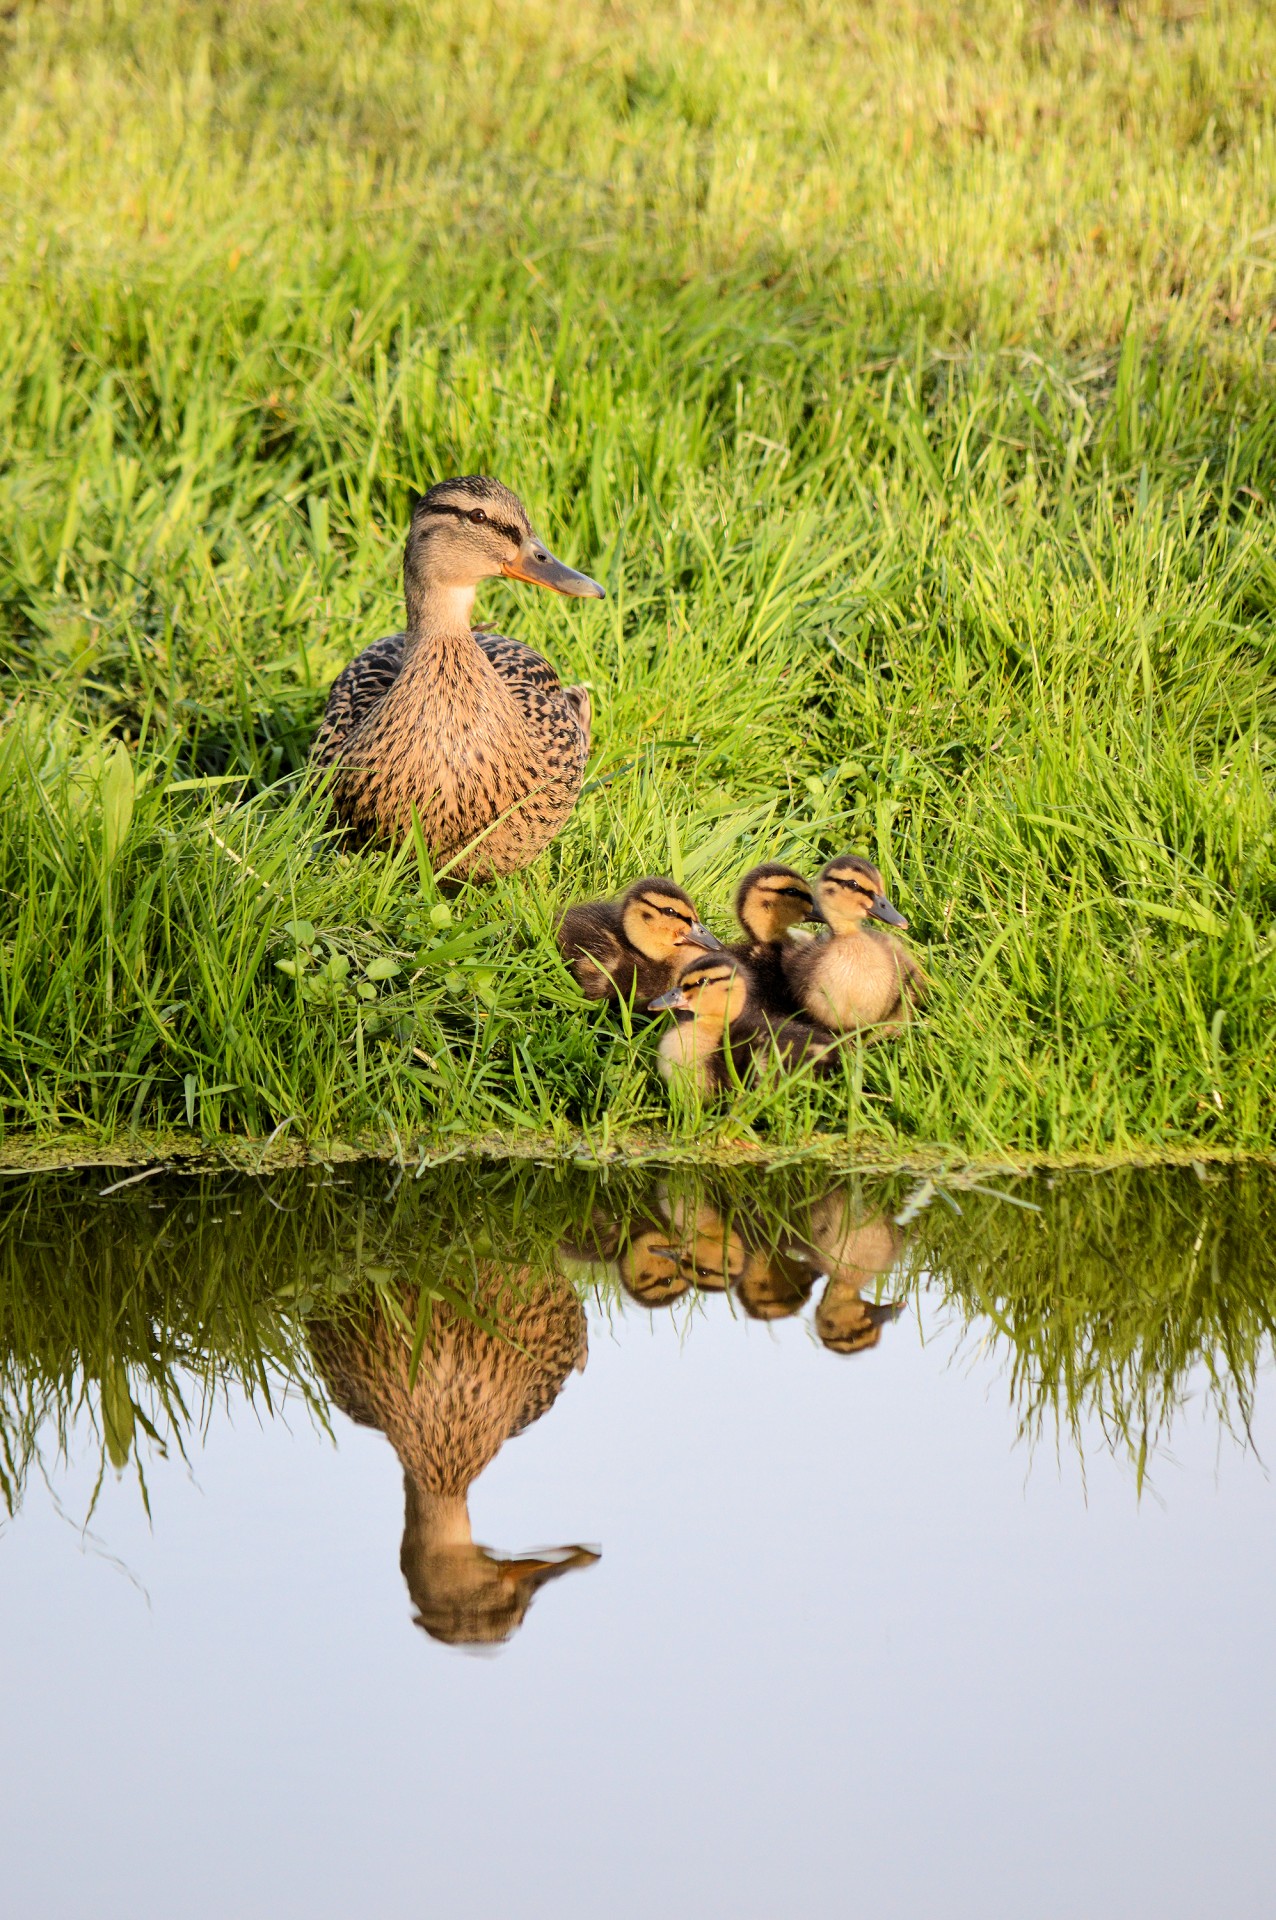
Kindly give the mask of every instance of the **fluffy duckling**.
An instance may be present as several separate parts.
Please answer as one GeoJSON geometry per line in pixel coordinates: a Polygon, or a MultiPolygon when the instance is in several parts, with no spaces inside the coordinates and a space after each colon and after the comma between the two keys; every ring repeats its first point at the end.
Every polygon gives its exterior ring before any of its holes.
{"type": "Polygon", "coordinates": [[[830,859],[815,883],[815,898],[830,931],[809,941],[788,943],[781,953],[786,980],[807,1016],[839,1033],[877,1027],[882,1038],[901,1029],[924,985],[923,972],[906,948],[891,936],[866,927],[869,917],[904,930],[909,924],[884,895],[882,875],[870,862],[851,854],[830,859]]]}
{"type": "Polygon", "coordinates": [[[777,1059],[788,1072],[807,1065],[822,1077],[836,1071],[837,1042],[833,1036],[797,1019],[772,1023],[756,1007],[751,978],[745,965],[725,952],[698,959],[684,970],[676,986],[650,1003],[651,1011],[674,1011],[675,1023],[659,1042],[659,1067],[667,1082],[690,1082],[705,1098],[724,1091],[751,1072],[762,1073],[777,1059]]]}
{"type": "Polygon", "coordinates": [[[747,1248],[737,1225],[727,1220],[712,1203],[696,1193],[671,1193],[662,1188],[659,1200],[660,1210],[668,1219],[667,1239],[673,1246],[680,1274],[688,1286],[694,1285],[700,1292],[723,1292],[740,1277],[747,1259],[747,1248]]]}
{"type": "Polygon", "coordinates": [[[603,597],[602,586],[554,558],[535,533],[523,504],[509,489],[484,475],[442,481],[415,501],[404,556],[406,630],[369,645],[336,677],[310,757],[320,769],[330,768],[334,812],[357,843],[401,840],[418,819],[431,855],[451,861],[455,876],[485,877],[526,867],[563,827],[579,795],[590,742],[590,703],[585,687],[563,686],[549,662],[529,647],[495,633],[472,631],[471,615],[478,584],[501,575],[574,597],[603,597]]]}
{"type": "Polygon", "coordinates": [[[772,861],[753,868],[741,879],[735,901],[735,913],[747,937],[727,950],[746,963],[753,978],[758,1006],[765,1014],[784,1018],[798,1013],[801,1007],[784,973],[783,960],[791,929],[803,921],[823,919],[810,883],[793,868],[772,861]]]}
{"type": "Polygon", "coordinates": [[[565,911],[557,927],[557,939],[561,953],[582,992],[590,999],[619,999],[646,1008],[655,997],[669,991],[688,962],[703,953],[721,951],[721,944],[704,926],[691,899],[682,888],[664,877],[649,877],[634,882],[617,900],[577,904],[565,911]]]}

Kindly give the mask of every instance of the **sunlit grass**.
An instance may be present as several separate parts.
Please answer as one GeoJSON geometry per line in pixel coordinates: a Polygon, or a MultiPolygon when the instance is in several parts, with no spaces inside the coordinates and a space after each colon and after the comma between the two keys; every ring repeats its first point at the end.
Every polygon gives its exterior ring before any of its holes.
{"type": "Polygon", "coordinates": [[[1196,1143],[1269,1150],[1276,1138],[1271,505],[1276,468],[1271,342],[1275,27],[1264,7],[695,8],[319,6],[23,6],[7,21],[0,357],[0,588],[11,714],[0,747],[0,1109],[7,1130],[365,1137],[396,1150],[481,1135],[611,1143],[671,1125],[644,1035],[583,1009],[551,945],[556,910],[651,869],[680,876],[723,934],[733,881],[753,859],[864,850],[883,866],[935,984],[924,1021],[895,1048],[866,1051],[828,1091],[796,1083],[672,1125],[680,1139],[835,1140],[886,1155],[924,1141],[961,1154],[1107,1152],[1196,1143]],[[514,484],[559,552],[609,585],[597,609],[493,588],[479,610],[594,686],[594,783],[557,845],[527,875],[444,902],[415,853],[350,860],[325,834],[322,807],[294,783],[330,678],[360,644],[396,626],[407,486],[482,468],[514,484]]]}

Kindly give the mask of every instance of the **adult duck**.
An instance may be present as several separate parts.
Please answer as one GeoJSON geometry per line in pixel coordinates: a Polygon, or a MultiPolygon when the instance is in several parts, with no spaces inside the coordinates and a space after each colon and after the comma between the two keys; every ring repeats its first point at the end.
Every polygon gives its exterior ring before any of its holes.
{"type": "Polygon", "coordinates": [[[574,597],[603,597],[602,586],[556,559],[539,539],[519,498],[493,478],[470,476],[441,482],[415,501],[404,557],[406,629],[366,647],[334,681],[311,757],[320,769],[330,769],[334,813],[356,843],[398,841],[412,832],[415,815],[433,858],[449,863],[456,877],[484,878],[524,868],[557,835],[572,811],[581,787],[590,741],[590,702],[584,686],[563,686],[551,665],[531,648],[501,635],[471,630],[470,619],[479,583],[502,575],[574,597]]]}

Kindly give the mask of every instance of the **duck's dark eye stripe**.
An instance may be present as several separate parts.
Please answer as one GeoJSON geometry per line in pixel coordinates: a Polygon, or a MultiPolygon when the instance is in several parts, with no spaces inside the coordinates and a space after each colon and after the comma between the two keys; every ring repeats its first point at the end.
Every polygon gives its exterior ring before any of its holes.
{"type": "MultiPolygon", "coordinates": [[[[470,524],[472,510],[447,502],[428,502],[420,509],[424,514],[449,515],[470,524]]],[[[516,545],[521,545],[523,537],[521,530],[488,516],[486,523],[516,545]]]]}

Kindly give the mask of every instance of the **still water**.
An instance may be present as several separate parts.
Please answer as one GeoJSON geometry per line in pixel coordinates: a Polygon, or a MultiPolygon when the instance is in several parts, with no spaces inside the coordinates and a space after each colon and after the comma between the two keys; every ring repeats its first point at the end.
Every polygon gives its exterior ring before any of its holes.
{"type": "Polygon", "coordinates": [[[172,1920],[206,1916],[785,1916],[1267,1916],[1273,1911],[1274,1413],[1270,1382],[1276,1182],[1262,1175],[1176,1173],[964,1185],[830,1179],[809,1170],[727,1176],[447,1166],[405,1175],[310,1172],[274,1182],[149,1180],[102,1196],[100,1180],[9,1180],[0,1191],[0,1834],[6,1914],[172,1920]]]}

